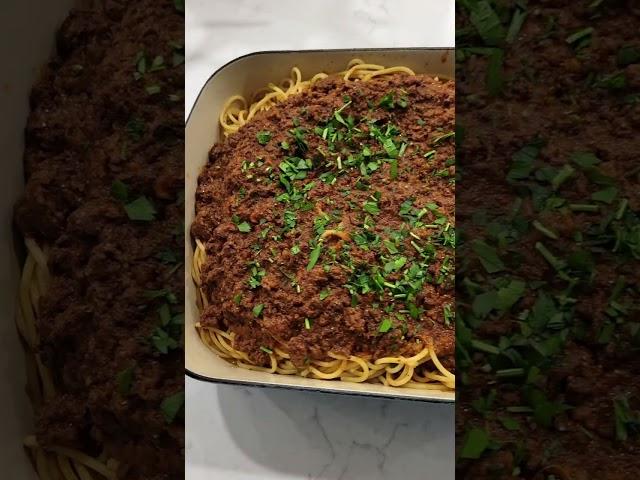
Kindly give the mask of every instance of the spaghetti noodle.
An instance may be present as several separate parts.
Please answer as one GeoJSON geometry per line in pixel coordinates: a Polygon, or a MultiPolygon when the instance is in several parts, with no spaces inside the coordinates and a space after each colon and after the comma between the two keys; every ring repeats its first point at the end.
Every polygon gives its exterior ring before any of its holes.
{"type": "MultiPolygon", "coordinates": [[[[19,307],[16,317],[16,325],[24,342],[27,367],[27,390],[35,406],[39,407],[44,401],[54,397],[56,391],[51,370],[44,365],[38,352],[39,338],[36,320],[39,310],[39,300],[47,289],[49,282],[49,272],[47,266],[47,250],[40,248],[34,240],[27,238],[25,242],[28,253],[22,272],[19,294],[19,307]]],[[[101,479],[116,480],[118,476],[118,462],[103,455],[99,457],[92,457],[81,451],[60,446],[44,447],[39,444],[35,436],[28,436],[23,443],[30,453],[40,480],[56,479],[73,480],[97,480],[101,479]]]]}
{"type": "MultiPolygon", "coordinates": [[[[219,119],[225,137],[236,132],[259,112],[268,110],[275,105],[284,101],[292,95],[300,93],[312,87],[318,81],[326,78],[330,75],[321,72],[314,75],[311,79],[303,81],[301,72],[298,67],[292,67],[291,76],[282,81],[279,86],[272,83],[255,93],[249,103],[243,95],[234,95],[227,100],[222,109],[219,119]]],[[[349,62],[345,71],[337,73],[345,82],[356,81],[366,81],[378,76],[398,73],[415,74],[412,70],[405,66],[386,67],[375,64],[368,64],[360,59],[354,59],[349,62]]]]}
{"type": "Polygon", "coordinates": [[[184,12],[153,0],[139,0],[105,6],[105,2],[83,2],[70,10],[56,33],[57,51],[44,66],[33,86],[24,144],[25,189],[13,208],[16,231],[26,242],[26,258],[21,271],[15,321],[25,354],[26,382],[37,428],[23,443],[38,478],[45,480],[80,480],[178,478],[184,476],[184,389],[181,306],[177,300],[184,289],[181,254],[185,247],[174,231],[184,218],[181,202],[184,145],[178,119],[183,114],[184,76],[184,12]],[[101,111],[105,101],[121,112],[105,124],[101,111]],[[145,257],[131,254],[133,242],[145,257]],[[95,48],[104,54],[90,55],[95,48]]]}
{"type": "MultiPolygon", "coordinates": [[[[285,347],[268,350],[269,366],[259,365],[252,361],[247,353],[236,347],[238,335],[232,331],[204,325],[200,322],[195,325],[203,343],[221,357],[241,368],[264,372],[300,376],[319,379],[353,382],[378,382],[391,387],[403,387],[417,389],[449,391],[455,389],[455,375],[442,365],[432,344],[418,344],[419,352],[411,356],[389,356],[373,359],[371,355],[344,355],[328,352],[325,360],[310,360],[302,367],[295,365],[285,347]]],[[[300,69],[293,67],[290,76],[278,85],[272,83],[258,92],[249,100],[240,95],[234,95],[226,101],[218,119],[225,138],[236,133],[259,113],[266,111],[296,95],[312,88],[319,81],[328,78],[327,73],[317,73],[308,80],[303,80],[300,69]]],[[[359,82],[386,75],[401,73],[415,76],[411,69],[403,66],[389,67],[366,63],[359,59],[353,59],[345,70],[336,74],[345,82],[359,82]]],[[[192,277],[197,287],[198,306],[201,312],[209,305],[206,292],[202,288],[202,269],[207,259],[206,245],[196,236],[192,267],[192,277]]],[[[323,243],[329,239],[336,239],[340,246],[351,241],[350,233],[341,229],[327,229],[320,235],[319,242],[323,243]]],[[[316,204],[316,210],[324,213],[316,204]]]]}

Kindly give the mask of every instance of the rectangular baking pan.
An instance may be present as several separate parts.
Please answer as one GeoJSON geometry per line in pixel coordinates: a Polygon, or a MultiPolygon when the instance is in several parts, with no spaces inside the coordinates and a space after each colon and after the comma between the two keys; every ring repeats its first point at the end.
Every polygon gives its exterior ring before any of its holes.
{"type": "Polygon", "coordinates": [[[226,99],[235,94],[249,95],[272,82],[277,84],[288,75],[293,65],[300,68],[305,79],[320,71],[330,73],[342,70],[352,58],[362,58],[365,62],[386,65],[405,65],[417,72],[448,78],[454,78],[454,49],[411,48],[407,49],[366,49],[258,52],[237,58],[214,72],[202,88],[186,122],[185,139],[185,265],[186,294],[185,299],[185,367],[187,375],[203,381],[269,387],[276,387],[346,394],[409,399],[436,402],[455,402],[455,394],[402,388],[387,387],[381,384],[363,384],[313,379],[296,376],[264,373],[238,368],[219,357],[202,343],[194,327],[198,317],[195,286],[190,276],[190,268],[193,252],[193,244],[189,231],[194,215],[195,192],[199,173],[207,161],[208,153],[212,145],[220,140],[218,121],[219,114],[226,99]]]}

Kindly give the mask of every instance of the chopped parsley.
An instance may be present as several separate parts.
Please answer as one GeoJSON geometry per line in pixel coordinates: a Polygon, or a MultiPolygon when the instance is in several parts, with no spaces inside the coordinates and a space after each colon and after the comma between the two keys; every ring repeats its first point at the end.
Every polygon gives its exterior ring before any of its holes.
{"type": "Polygon", "coordinates": [[[393,326],[393,322],[390,318],[387,318],[383,319],[379,326],[378,331],[380,333],[385,333],[389,331],[393,326]]]}
{"type": "Polygon", "coordinates": [[[130,219],[136,221],[153,221],[157,213],[152,203],[144,195],[125,205],[124,207],[127,214],[130,219]]]}
{"type": "Polygon", "coordinates": [[[250,276],[248,282],[250,288],[254,289],[258,287],[262,284],[262,280],[266,275],[266,270],[260,267],[260,263],[256,262],[252,262],[249,264],[250,268],[250,276]]]}
{"type": "Polygon", "coordinates": [[[614,400],[615,431],[617,440],[624,442],[627,441],[630,435],[640,435],[640,411],[633,411],[630,407],[628,397],[620,396],[614,400]]]}
{"type": "Polygon", "coordinates": [[[178,348],[179,345],[177,341],[173,338],[163,329],[158,327],[154,331],[151,337],[151,341],[157,351],[163,354],[167,354],[171,350],[178,348]]]}
{"type": "Polygon", "coordinates": [[[162,401],[161,406],[161,410],[165,420],[167,424],[173,423],[175,419],[179,416],[183,416],[184,414],[185,395],[184,392],[179,392],[167,397],[162,401]]]}
{"type": "Polygon", "coordinates": [[[135,367],[131,366],[119,372],[116,377],[117,388],[120,395],[125,396],[129,394],[131,390],[133,384],[134,376],[134,368],[135,367]]]}
{"type": "Polygon", "coordinates": [[[307,271],[311,271],[314,267],[318,261],[321,254],[322,248],[322,244],[318,243],[314,249],[312,250],[307,267],[306,266],[307,271]]]}
{"type": "Polygon", "coordinates": [[[237,215],[233,215],[232,220],[233,222],[236,226],[239,232],[244,233],[248,233],[252,230],[251,223],[250,225],[247,221],[243,221],[237,215]]]}
{"type": "Polygon", "coordinates": [[[111,195],[116,199],[123,203],[127,202],[129,194],[129,189],[127,185],[123,182],[119,180],[113,182],[111,189],[111,195]]]}
{"type": "Polygon", "coordinates": [[[432,140],[432,143],[434,146],[439,144],[446,140],[454,137],[456,133],[452,131],[444,134],[437,137],[432,140]]]}
{"type": "Polygon", "coordinates": [[[461,458],[470,459],[478,459],[490,445],[489,436],[485,430],[480,428],[472,428],[467,434],[460,455],[461,458]]]}
{"type": "Polygon", "coordinates": [[[268,131],[261,131],[257,133],[257,140],[260,145],[264,145],[268,144],[272,137],[271,133],[268,131]]]}

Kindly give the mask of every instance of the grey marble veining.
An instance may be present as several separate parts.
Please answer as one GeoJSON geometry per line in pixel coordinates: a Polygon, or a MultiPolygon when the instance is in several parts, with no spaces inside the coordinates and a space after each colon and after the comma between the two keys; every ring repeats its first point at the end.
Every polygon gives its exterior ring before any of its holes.
{"type": "Polygon", "coordinates": [[[345,396],[273,389],[261,389],[221,385],[215,386],[187,379],[187,479],[219,478],[234,479],[371,479],[453,479],[453,431],[454,411],[451,405],[345,396]]]}

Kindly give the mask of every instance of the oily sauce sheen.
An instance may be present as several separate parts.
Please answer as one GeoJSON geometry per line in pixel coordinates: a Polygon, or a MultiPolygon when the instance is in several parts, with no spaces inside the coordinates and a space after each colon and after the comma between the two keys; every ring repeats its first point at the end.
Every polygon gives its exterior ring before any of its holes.
{"type": "Polygon", "coordinates": [[[453,273],[454,269],[454,83],[425,76],[394,75],[364,82],[348,82],[333,77],[317,82],[310,91],[294,96],[252,120],[238,132],[211,149],[210,158],[199,179],[195,219],[191,233],[205,244],[207,256],[201,275],[202,288],[209,302],[201,317],[202,325],[236,332],[235,348],[247,353],[255,364],[269,365],[268,352],[277,347],[289,353],[295,365],[302,368],[309,360],[326,360],[329,353],[375,357],[416,354],[431,340],[446,368],[454,369],[453,273]],[[326,233],[336,229],[343,238],[326,233]]]}

